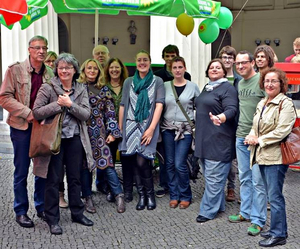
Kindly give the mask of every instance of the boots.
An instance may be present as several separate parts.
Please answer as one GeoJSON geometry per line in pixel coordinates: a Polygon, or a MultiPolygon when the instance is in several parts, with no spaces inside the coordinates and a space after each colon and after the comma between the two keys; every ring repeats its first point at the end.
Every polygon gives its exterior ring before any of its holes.
{"type": "Polygon", "coordinates": [[[59,192],[59,207],[62,208],[68,208],[68,203],[65,201],[64,196],[64,192],[59,192]]]}
{"type": "Polygon", "coordinates": [[[119,213],[124,213],[126,209],[125,206],[124,198],[124,194],[122,193],[121,193],[114,198],[116,199],[117,211],[119,213]]]}
{"type": "Polygon", "coordinates": [[[86,197],[85,200],[85,208],[87,212],[92,213],[96,213],[96,207],[95,209],[93,202],[91,194],[90,196],[86,197]]]}
{"type": "Polygon", "coordinates": [[[141,177],[138,175],[135,176],[136,180],[136,183],[137,191],[139,195],[139,200],[136,206],[136,210],[144,210],[146,205],[146,197],[143,184],[142,185],[141,177]]]}
{"type": "Polygon", "coordinates": [[[152,176],[148,178],[144,178],[143,181],[146,190],[147,202],[147,210],[154,210],[156,208],[156,204],[154,188],[153,182],[153,178],[152,176]]]}

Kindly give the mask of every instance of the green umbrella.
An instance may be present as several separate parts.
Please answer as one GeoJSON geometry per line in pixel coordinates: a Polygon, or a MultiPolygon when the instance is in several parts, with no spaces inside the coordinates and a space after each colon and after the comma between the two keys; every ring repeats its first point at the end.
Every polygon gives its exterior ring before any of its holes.
{"type": "MultiPolygon", "coordinates": [[[[102,14],[117,15],[121,11],[127,11],[128,15],[150,15],[161,16],[176,17],[182,13],[186,13],[191,16],[197,18],[216,18],[219,14],[221,3],[213,1],[187,0],[88,0],[27,0],[28,8],[28,12],[20,21],[21,29],[25,29],[32,23],[47,14],[49,1],[51,3],[56,13],[68,13],[91,14],[96,14],[94,13],[102,14]]],[[[7,26],[3,17],[0,14],[0,23],[12,30],[13,25],[7,26]]]]}

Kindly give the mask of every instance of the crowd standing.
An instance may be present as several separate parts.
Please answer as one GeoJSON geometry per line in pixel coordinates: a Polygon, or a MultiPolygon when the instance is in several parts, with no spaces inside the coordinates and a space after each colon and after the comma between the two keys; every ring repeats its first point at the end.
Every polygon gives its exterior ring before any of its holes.
{"type": "MultiPolygon", "coordinates": [[[[225,211],[225,201],[235,201],[235,177],[238,169],[240,184],[240,213],[228,216],[230,222],[251,222],[246,232],[253,236],[260,234],[264,239],[258,243],[262,248],[285,244],[288,236],[284,197],[282,192],[287,165],[282,164],[280,143],[291,131],[296,119],[296,115],[292,99],[287,96],[288,82],[284,71],[273,67],[278,58],[273,49],[266,45],[257,46],[253,56],[248,50],[237,52],[232,46],[226,46],[220,50],[219,57],[210,61],[206,70],[207,83],[200,91],[187,72],[184,58],[180,57],[178,47],[170,44],[163,49],[162,56],[166,64],[159,70],[152,72],[150,54],[144,50],[139,51],[135,56],[136,68],[134,75],[129,78],[127,68],[119,58],[111,58],[108,48],[103,45],[96,46],[92,52],[93,58],[88,59],[80,66],[73,54],[63,53],[58,55],[48,49],[47,39],[41,36],[34,36],[28,43],[29,57],[23,62],[16,62],[7,69],[0,93],[0,105],[9,112],[8,119],[14,151],[14,208],[17,223],[23,227],[31,228],[35,225],[27,214],[29,207],[27,189],[27,179],[31,159],[35,176],[34,203],[38,217],[48,223],[51,234],[62,235],[59,208],[70,208],[72,221],[87,226],[93,226],[94,222],[84,215],[84,210],[94,214],[97,210],[92,198],[93,171],[96,172],[96,188],[106,195],[107,201],[116,203],[118,214],[126,211],[125,203],[133,201],[133,185],[139,196],[136,210],[154,210],[156,206],[155,196],[162,197],[169,192],[170,200],[168,207],[186,209],[192,203],[192,197],[187,160],[195,139],[194,157],[199,158],[205,180],[205,188],[196,222],[202,223],[215,219],[218,213],[225,211]],[[61,148],[57,155],[29,158],[29,150],[33,119],[50,123],[56,114],[62,114],[61,148]],[[160,188],[155,194],[153,180],[153,161],[159,153],[160,188]],[[119,150],[122,169],[123,187],[114,168],[119,150]],[[271,209],[271,225],[268,231],[263,230],[267,220],[267,201],[271,209]],[[64,173],[67,178],[68,204],[64,198],[64,173]],[[225,188],[228,179],[227,194],[225,188]]],[[[286,62],[299,62],[300,38],[296,38],[293,44],[294,54],[286,58],[286,62]]]]}

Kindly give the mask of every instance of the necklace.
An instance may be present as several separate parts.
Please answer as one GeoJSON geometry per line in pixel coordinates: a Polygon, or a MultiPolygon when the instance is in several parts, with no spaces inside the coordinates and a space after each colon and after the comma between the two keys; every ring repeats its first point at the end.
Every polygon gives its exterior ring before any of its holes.
{"type": "Polygon", "coordinates": [[[66,92],[68,93],[73,91],[72,87],[71,89],[65,89],[62,85],[62,89],[66,92]]]}
{"type": "Polygon", "coordinates": [[[118,86],[113,86],[111,83],[112,88],[116,88],[120,87],[120,84],[116,85],[118,86]]]}

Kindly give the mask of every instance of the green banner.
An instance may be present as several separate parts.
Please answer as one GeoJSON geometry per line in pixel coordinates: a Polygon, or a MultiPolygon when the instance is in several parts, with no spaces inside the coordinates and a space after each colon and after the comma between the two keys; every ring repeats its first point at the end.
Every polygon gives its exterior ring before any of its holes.
{"type": "Polygon", "coordinates": [[[35,21],[46,15],[47,15],[48,11],[48,7],[46,4],[46,7],[42,8],[32,7],[28,7],[28,13],[19,21],[22,30],[26,28],[32,24],[35,21]]]}

